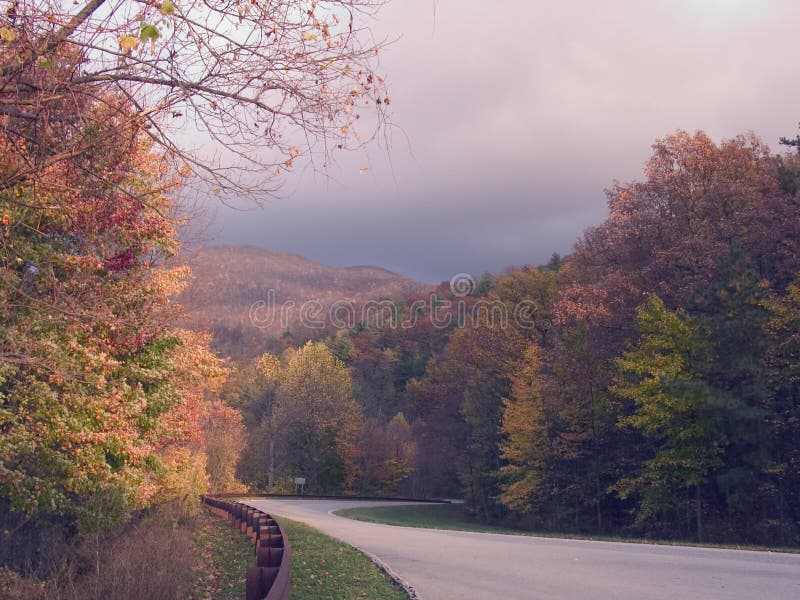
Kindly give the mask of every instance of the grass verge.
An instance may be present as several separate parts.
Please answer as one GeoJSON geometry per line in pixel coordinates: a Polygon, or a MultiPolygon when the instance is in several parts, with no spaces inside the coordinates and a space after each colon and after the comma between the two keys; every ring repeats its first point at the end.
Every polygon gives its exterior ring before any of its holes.
{"type": "Polygon", "coordinates": [[[426,504],[424,505],[406,505],[343,509],[335,512],[335,514],[356,520],[400,526],[452,530],[523,535],[528,532],[522,530],[484,524],[473,519],[466,513],[462,504],[426,504]]]}
{"type": "Polygon", "coordinates": [[[196,577],[191,597],[206,600],[240,600],[245,597],[245,579],[247,567],[256,565],[253,546],[245,536],[228,522],[213,515],[204,508],[198,518],[198,522],[194,534],[194,543],[198,556],[195,573],[196,577]]]}
{"type": "Polygon", "coordinates": [[[279,517],[277,519],[288,537],[292,550],[292,600],[349,600],[364,598],[372,600],[407,600],[408,596],[388,575],[381,570],[364,554],[352,547],[323,534],[319,531],[302,523],[279,517]]]}
{"type": "Polygon", "coordinates": [[[468,515],[461,504],[429,504],[425,505],[406,505],[343,509],[334,513],[355,520],[399,526],[487,533],[493,533],[565,539],[570,539],[649,544],[655,545],[683,546],[793,553],[800,553],[800,548],[792,547],[773,547],[750,545],[700,543],[688,541],[633,538],[618,536],[587,535],[566,533],[533,531],[499,526],[487,525],[475,520],[468,515]]]}

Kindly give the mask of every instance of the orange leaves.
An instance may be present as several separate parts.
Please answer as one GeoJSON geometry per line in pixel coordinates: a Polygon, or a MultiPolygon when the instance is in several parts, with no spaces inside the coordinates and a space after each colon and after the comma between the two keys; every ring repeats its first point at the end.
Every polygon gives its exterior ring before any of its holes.
{"type": "MultiPolygon", "coordinates": [[[[15,486],[0,485],[21,506],[51,506],[74,515],[89,506],[88,490],[116,490],[123,498],[156,498],[165,488],[202,485],[202,452],[179,453],[178,447],[202,444],[202,428],[209,413],[207,395],[217,389],[227,373],[208,347],[208,337],[171,328],[180,311],[171,298],[184,287],[187,271],[162,266],[180,247],[172,197],[181,177],[205,172],[150,123],[198,109],[213,136],[246,157],[264,155],[251,149],[265,143],[263,115],[241,122],[258,126],[231,127],[232,119],[275,108],[266,143],[273,153],[259,165],[281,174],[304,153],[289,140],[309,139],[342,141],[341,135],[356,137],[354,107],[386,95],[378,87],[384,80],[372,75],[371,43],[358,40],[352,22],[306,2],[300,10],[283,12],[279,3],[234,3],[235,11],[213,2],[197,8],[170,0],[159,0],[116,10],[112,22],[97,14],[77,23],[67,42],[8,75],[2,100],[9,106],[34,107],[44,117],[12,123],[0,141],[0,170],[4,175],[23,173],[9,185],[0,210],[3,279],[11,285],[0,289],[2,347],[21,359],[11,372],[0,363],[0,393],[11,414],[0,417],[14,434],[0,439],[0,457],[15,486]],[[31,454],[50,457],[31,472],[16,468],[31,454]],[[186,94],[200,80],[206,88],[199,103],[187,102],[186,94]],[[175,65],[190,58],[183,48],[198,53],[191,76],[175,65]],[[138,83],[121,94],[113,80],[134,76],[138,83]],[[79,67],[94,59],[105,68],[99,73],[79,67]],[[176,80],[164,85],[156,73],[170,73],[176,80]],[[151,53],[167,35],[174,44],[151,53]],[[18,78],[33,83],[19,96],[18,78]],[[209,18],[223,29],[194,25],[209,18]],[[40,92],[68,88],[69,96],[40,92]],[[247,26],[255,35],[238,35],[247,26]]],[[[57,31],[69,15],[54,15],[36,3],[19,3],[20,21],[32,24],[29,29],[0,26],[0,46],[10,53],[15,46],[37,48],[36,32],[57,31]]],[[[323,382],[339,393],[347,415],[341,430],[353,433],[360,419],[344,369],[335,369],[323,382]]],[[[326,418],[338,422],[334,409],[326,418]]],[[[212,172],[225,165],[209,164],[212,172]]]]}
{"type": "MultiPolygon", "coordinates": [[[[164,495],[166,485],[194,490],[203,485],[202,462],[174,461],[154,479],[153,451],[165,452],[191,442],[200,443],[206,393],[218,387],[227,373],[208,348],[208,337],[166,327],[177,315],[169,297],[181,290],[188,270],[155,267],[177,247],[177,233],[169,215],[173,208],[165,192],[175,186],[159,155],[153,152],[140,123],[122,118],[127,108],[112,94],[103,103],[85,106],[82,116],[91,132],[105,141],[74,161],[64,161],[36,171],[34,179],[18,184],[7,198],[19,198],[29,206],[23,212],[14,201],[0,204],[4,254],[0,260],[6,281],[28,263],[36,270],[12,309],[0,313],[1,344],[24,358],[10,380],[0,364],[0,387],[3,405],[13,407],[0,418],[11,433],[0,440],[0,454],[8,479],[0,480],[0,491],[17,507],[80,515],[93,510],[92,496],[98,489],[117,490],[121,511],[164,495]],[[31,454],[49,458],[31,469],[20,467],[31,454]],[[91,158],[92,171],[87,173],[84,160],[91,158]],[[30,236],[29,231],[47,231],[47,235],[30,236]]],[[[1,143],[4,155],[20,154],[20,147],[1,143]]],[[[0,287],[0,299],[6,306],[9,289],[0,287]]],[[[18,156],[23,164],[30,157],[18,156]]]]}
{"type": "Polygon", "coordinates": [[[294,147],[289,149],[289,158],[282,165],[287,169],[292,169],[294,159],[301,155],[303,153],[299,147],[294,147]]]}
{"type": "Polygon", "coordinates": [[[204,443],[206,458],[206,470],[209,476],[211,489],[215,491],[238,492],[246,491],[235,477],[237,463],[244,445],[245,433],[241,413],[220,401],[213,401],[208,405],[207,416],[204,429],[204,443]]]}

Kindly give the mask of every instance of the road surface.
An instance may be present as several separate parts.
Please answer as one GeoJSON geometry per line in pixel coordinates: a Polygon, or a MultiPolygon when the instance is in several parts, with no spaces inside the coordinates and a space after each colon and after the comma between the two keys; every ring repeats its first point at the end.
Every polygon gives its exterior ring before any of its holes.
{"type": "Polygon", "coordinates": [[[496,534],[410,528],[356,521],[330,514],[338,509],[388,504],[370,501],[281,499],[257,499],[247,503],[266,512],[304,522],[375,556],[415,589],[422,600],[490,599],[561,600],[620,600],[635,599],[694,600],[737,599],[800,600],[800,554],[793,554],[559,539],[496,534]]]}

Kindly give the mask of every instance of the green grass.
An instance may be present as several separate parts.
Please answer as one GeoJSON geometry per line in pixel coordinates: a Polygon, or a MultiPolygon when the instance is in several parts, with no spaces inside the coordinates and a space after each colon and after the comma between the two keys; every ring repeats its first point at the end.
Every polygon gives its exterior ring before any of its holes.
{"type": "Polygon", "coordinates": [[[466,514],[462,504],[425,504],[423,505],[409,505],[387,506],[367,508],[355,508],[339,510],[334,514],[357,520],[401,526],[479,532],[488,533],[521,534],[530,533],[520,530],[506,527],[483,524],[471,518],[466,514]]]}
{"type": "Polygon", "coordinates": [[[305,524],[283,518],[276,517],[287,535],[292,549],[292,600],[351,600],[363,598],[374,600],[400,600],[407,599],[407,594],[387,575],[362,553],[350,546],[334,539],[305,524]]]}
{"type": "Polygon", "coordinates": [[[398,526],[513,535],[520,535],[564,539],[593,540],[599,541],[718,548],[764,551],[774,551],[788,553],[800,553],[800,548],[792,547],[775,547],[751,545],[704,543],[676,540],[658,540],[606,535],[587,535],[566,533],[533,531],[508,527],[488,525],[475,520],[466,513],[462,504],[425,504],[423,505],[406,505],[343,509],[334,513],[338,515],[357,520],[398,526]]]}
{"type": "Polygon", "coordinates": [[[240,600],[245,597],[245,581],[247,567],[255,565],[254,547],[244,535],[227,521],[213,515],[206,510],[202,510],[198,518],[198,523],[194,537],[195,550],[199,553],[194,587],[191,597],[206,600],[240,600]]]}

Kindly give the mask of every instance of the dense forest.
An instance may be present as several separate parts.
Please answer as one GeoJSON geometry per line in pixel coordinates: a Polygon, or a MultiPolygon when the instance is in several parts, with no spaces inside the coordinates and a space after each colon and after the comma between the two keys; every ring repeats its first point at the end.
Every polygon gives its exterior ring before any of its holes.
{"type": "Polygon", "coordinates": [[[241,480],[258,490],[293,491],[292,476],[307,476],[309,492],[463,497],[476,518],[540,530],[620,534],[664,538],[791,545],[800,543],[800,171],[800,156],[792,150],[776,155],[751,134],[716,144],[704,134],[679,132],[655,143],[642,180],[610,188],[608,219],[583,233],[570,256],[484,278],[466,294],[443,283],[430,298],[419,295],[394,302],[394,319],[366,319],[347,329],[330,327],[327,336],[305,344],[284,338],[272,353],[239,368],[223,389],[223,399],[243,414],[248,436],[237,468],[241,480]],[[463,305],[464,322],[437,320],[438,305],[463,305]],[[497,315],[512,315],[523,305],[528,318],[496,320],[497,315]]]}

